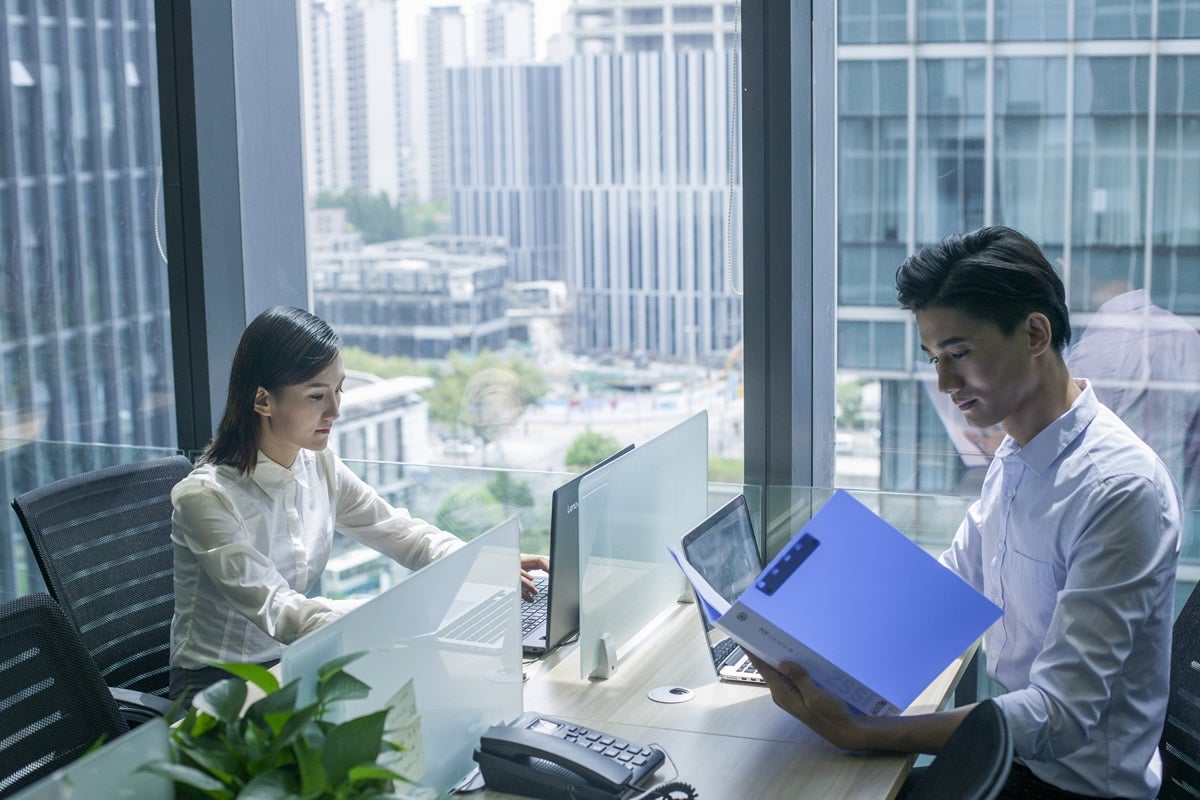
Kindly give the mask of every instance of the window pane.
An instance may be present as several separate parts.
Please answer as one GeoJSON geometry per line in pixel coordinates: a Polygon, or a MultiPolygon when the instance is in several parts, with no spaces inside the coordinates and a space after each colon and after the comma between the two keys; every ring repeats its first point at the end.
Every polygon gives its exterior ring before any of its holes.
{"type": "Polygon", "coordinates": [[[917,0],[918,41],[928,42],[982,41],[986,34],[986,0],[917,0]]]}
{"type": "MultiPolygon", "coordinates": [[[[950,437],[966,423],[939,409],[937,388],[924,375],[911,315],[896,308],[891,277],[904,257],[948,234],[991,224],[1012,225],[1032,236],[1064,277],[1072,319],[1074,347],[1067,360],[1169,464],[1191,510],[1200,507],[1200,465],[1186,460],[1194,444],[1184,439],[1200,413],[1200,336],[1200,202],[1200,57],[1178,42],[1165,46],[1150,38],[1154,4],[1137,0],[1052,0],[1048,2],[923,0],[895,5],[891,35],[883,35],[883,0],[848,0],[838,4],[839,41],[856,46],[838,50],[838,360],[837,485],[975,495],[988,456],[959,449],[950,437]],[[914,12],[918,42],[907,43],[902,33],[905,8],[914,12]],[[990,27],[1001,48],[982,43],[986,9],[996,9],[990,27]],[[923,41],[961,42],[952,49],[924,47],[923,41]],[[886,44],[872,60],[872,44],[886,44]]],[[[1159,0],[1156,21],[1161,39],[1196,38],[1200,7],[1195,0],[1159,0]]],[[[1184,558],[1200,562],[1200,541],[1191,519],[1184,558]]]]}
{"type": "MultiPolygon", "coordinates": [[[[306,114],[306,167],[310,192],[309,252],[315,311],[331,323],[348,344],[347,366],[384,378],[406,376],[404,437],[385,434],[333,444],[374,458],[385,441],[390,458],[413,462],[467,463],[563,470],[572,444],[589,430],[623,444],[645,439],[704,407],[740,431],[741,254],[739,61],[736,8],[701,2],[630,8],[625,3],[497,2],[422,9],[420,4],[299,0],[306,114]]],[[[712,454],[742,460],[741,435],[724,437],[712,454]]]]}
{"type": "MultiPolygon", "coordinates": [[[[98,464],[40,444],[51,441],[174,447],[176,440],[165,265],[153,238],[160,224],[158,117],[152,0],[126,3],[125,32],[142,40],[139,69],[143,95],[136,102],[124,79],[122,41],[111,21],[91,18],[92,4],[8,2],[0,13],[0,36],[22,66],[5,74],[12,87],[12,113],[0,114],[0,141],[15,143],[16,164],[0,158],[0,240],[3,244],[3,283],[0,292],[0,352],[5,386],[0,393],[0,493],[7,497],[98,464]],[[105,169],[101,172],[95,137],[105,141],[105,169]]],[[[12,544],[23,539],[11,514],[0,526],[0,598],[28,588],[26,566],[12,544]]],[[[97,4],[94,10],[106,15],[111,4],[97,4]]]]}

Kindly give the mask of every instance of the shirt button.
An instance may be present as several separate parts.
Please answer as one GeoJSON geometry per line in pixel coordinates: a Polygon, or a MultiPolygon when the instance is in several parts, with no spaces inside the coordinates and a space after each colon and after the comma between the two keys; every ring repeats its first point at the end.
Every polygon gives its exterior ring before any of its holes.
{"type": "Polygon", "coordinates": [[[1011,498],[1015,497],[1016,491],[1016,490],[1011,488],[1007,490],[1007,495],[1010,499],[1011,498]]]}

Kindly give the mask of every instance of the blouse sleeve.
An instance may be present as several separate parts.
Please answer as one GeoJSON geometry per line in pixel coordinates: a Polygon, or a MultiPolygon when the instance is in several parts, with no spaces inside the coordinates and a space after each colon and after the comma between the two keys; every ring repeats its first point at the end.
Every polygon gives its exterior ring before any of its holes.
{"type": "Polygon", "coordinates": [[[342,533],[389,556],[410,569],[417,569],[463,546],[464,542],[456,536],[410,514],[406,509],[393,507],[340,460],[331,454],[334,463],[336,516],[335,526],[342,533]]]}

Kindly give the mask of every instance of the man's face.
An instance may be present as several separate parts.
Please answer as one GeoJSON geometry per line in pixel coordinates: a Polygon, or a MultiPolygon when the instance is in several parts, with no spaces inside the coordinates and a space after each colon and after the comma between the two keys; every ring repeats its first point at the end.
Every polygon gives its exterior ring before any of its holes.
{"type": "Polygon", "coordinates": [[[1027,407],[1036,394],[1037,380],[1034,359],[1025,325],[1019,325],[1010,336],[993,323],[975,318],[953,309],[929,308],[915,313],[922,349],[937,371],[939,391],[947,393],[971,426],[983,428],[1009,419],[1027,407]]]}

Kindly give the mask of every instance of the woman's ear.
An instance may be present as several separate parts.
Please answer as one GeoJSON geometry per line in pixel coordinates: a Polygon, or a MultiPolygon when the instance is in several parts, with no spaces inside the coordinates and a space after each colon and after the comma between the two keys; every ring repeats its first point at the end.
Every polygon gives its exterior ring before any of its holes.
{"type": "Polygon", "coordinates": [[[262,387],[258,387],[255,394],[253,407],[255,412],[261,416],[266,417],[270,417],[272,412],[272,398],[270,392],[262,387]]]}
{"type": "Polygon", "coordinates": [[[1032,356],[1041,356],[1051,345],[1052,337],[1052,326],[1047,316],[1040,312],[1032,312],[1026,319],[1024,324],[1029,343],[1029,349],[1032,356]]]}

